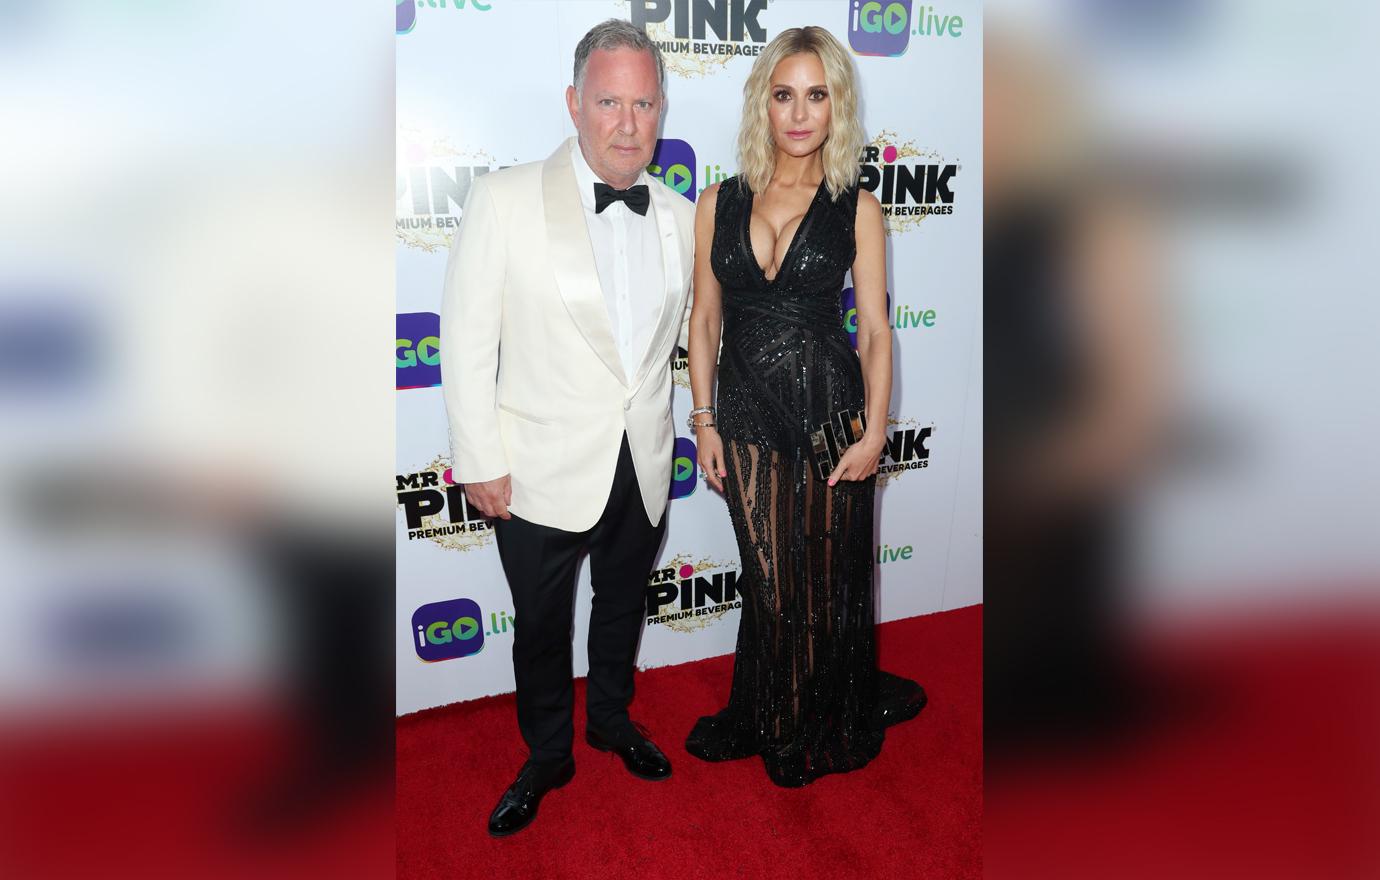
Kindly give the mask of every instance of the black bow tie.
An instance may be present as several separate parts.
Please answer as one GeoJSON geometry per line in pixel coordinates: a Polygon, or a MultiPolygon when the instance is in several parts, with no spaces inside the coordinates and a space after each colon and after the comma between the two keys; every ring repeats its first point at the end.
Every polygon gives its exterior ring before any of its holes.
{"type": "Polygon", "coordinates": [[[640,215],[646,216],[650,199],[648,185],[635,185],[621,191],[601,182],[594,182],[596,214],[601,213],[611,204],[617,201],[623,201],[629,209],[640,215]]]}

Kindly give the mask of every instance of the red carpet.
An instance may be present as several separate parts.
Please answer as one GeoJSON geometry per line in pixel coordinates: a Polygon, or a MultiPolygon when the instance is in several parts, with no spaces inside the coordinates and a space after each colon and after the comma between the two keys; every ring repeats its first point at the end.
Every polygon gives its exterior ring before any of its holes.
{"type": "Polygon", "coordinates": [[[1072,747],[1033,751],[1013,761],[987,762],[983,867],[993,880],[1149,880],[1345,878],[1380,878],[1380,699],[1380,617],[1373,606],[1331,608],[1316,602],[1308,608],[1285,607],[1254,616],[1238,611],[1213,615],[1198,613],[1162,623],[1143,635],[1141,652],[1150,691],[1132,723],[1115,735],[1082,738],[1072,747]]]}
{"type": "Polygon", "coordinates": [[[888,623],[880,627],[881,666],[922,683],[930,703],[918,717],[889,730],[881,756],[860,772],[828,776],[802,789],[781,789],[769,783],[759,759],[709,765],[686,754],[682,742],[697,717],[721,708],[729,691],[732,656],[640,672],[632,713],[673,761],[674,777],[664,782],[644,782],[629,775],[616,757],[596,752],[583,743],[584,679],[576,681],[576,777],[571,784],[548,795],[533,826],[513,837],[496,840],[486,834],[487,816],[525,758],[511,694],[405,715],[397,724],[396,840],[398,877],[497,878],[633,877],[654,880],[730,877],[965,878],[981,876],[982,765],[981,605],[888,623]]]}
{"type": "Polygon", "coordinates": [[[0,719],[0,878],[194,878],[208,880],[387,877],[394,859],[391,791],[382,765],[363,777],[291,776],[315,786],[284,790],[283,783],[296,747],[312,745],[276,705],[222,702],[198,706],[178,705],[140,712],[126,703],[121,710],[0,719]]]}

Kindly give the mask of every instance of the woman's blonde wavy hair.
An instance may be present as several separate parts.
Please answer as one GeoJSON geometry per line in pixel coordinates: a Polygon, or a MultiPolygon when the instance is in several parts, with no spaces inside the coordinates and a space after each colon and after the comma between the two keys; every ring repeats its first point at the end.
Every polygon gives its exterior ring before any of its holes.
{"type": "Polygon", "coordinates": [[[821,149],[826,185],[832,200],[857,182],[864,135],[858,116],[858,100],[855,76],[850,58],[836,38],[824,28],[808,26],[781,31],[756,59],[744,87],[744,109],[738,136],[738,148],[741,178],[755,194],[765,192],[774,171],[776,149],[768,117],[772,75],[783,58],[807,52],[817,55],[823,65],[831,110],[829,133],[821,149]]]}

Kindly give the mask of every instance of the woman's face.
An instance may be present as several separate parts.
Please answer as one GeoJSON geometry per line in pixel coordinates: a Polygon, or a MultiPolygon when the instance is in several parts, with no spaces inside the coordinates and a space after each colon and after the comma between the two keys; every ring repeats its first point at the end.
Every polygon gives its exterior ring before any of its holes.
{"type": "Polygon", "coordinates": [[[804,157],[818,150],[828,137],[831,114],[830,95],[826,84],[824,68],[818,56],[811,52],[803,52],[787,57],[778,63],[771,76],[768,109],[769,120],[776,149],[792,156],[804,157]]]}

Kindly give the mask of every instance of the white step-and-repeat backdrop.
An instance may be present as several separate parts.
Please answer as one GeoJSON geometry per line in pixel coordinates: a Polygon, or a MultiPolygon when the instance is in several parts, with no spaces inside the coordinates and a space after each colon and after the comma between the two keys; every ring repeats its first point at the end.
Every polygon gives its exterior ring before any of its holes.
{"type": "MultiPolygon", "coordinates": [[[[863,184],[879,198],[887,214],[889,306],[894,330],[895,374],[888,447],[880,470],[876,543],[879,619],[887,621],[981,602],[982,299],[981,6],[976,2],[921,4],[903,0],[397,0],[397,711],[401,713],[513,690],[510,643],[516,620],[489,523],[468,508],[451,475],[437,341],[443,270],[472,178],[514,164],[544,159],[573,129],[563,102],[576,44],[589,27],[611,16],[631,20],[660,43],[668,68],[668,106],[652,173],[688,199],[736,171],[734,144],[744,82],[754,58],[775,34],[792,26],[823,25],[851,48],[861,84],[863,121],[870,143],[860,158],[863,184]]],[[[647,584],[647,622],[638,660],[644,668],[732,653],[739,615],[737,550],[724,502],[697,473],[694,437],[683,427],[691,399],[682,351],[676,361],[674,413],[678,431],[666,543],[647,584]]],[[[586,565],[579,576],[574,633],[576,675],[583,675],[590,592],[586,565]]],[[[840,320],[851,327],[850,289],[843,290],[840,320]]]]}

